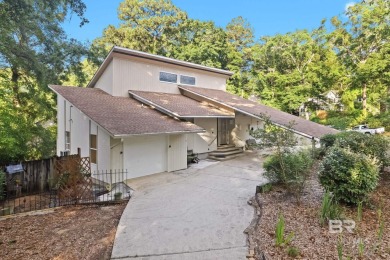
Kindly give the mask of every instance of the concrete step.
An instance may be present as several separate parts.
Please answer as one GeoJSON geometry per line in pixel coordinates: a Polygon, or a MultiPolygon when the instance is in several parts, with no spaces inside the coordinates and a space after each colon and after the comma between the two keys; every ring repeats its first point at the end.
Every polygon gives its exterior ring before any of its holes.
{"type": "Polygon", "coordinates": [[[231,159],[243,154],[243,149],[240,147],[236,147],[233,145],[221,145],[223,146],[218,146],[217,150],[209,153],[208,158],[215,160],[223,161],[231,159]]]}
{"type": "Polygon", "coordinates": [[[218,147],[216,151],[221,152],[227,152],[237,150],[242,150],[242,149],[241,147],[237,147],[233,146],[234,147],[226,147],[222,148],[218,147]]]}
{"type": "Polygon", "coordinates": [[[220,157],[210,156],[209,154],[208,159],[210,159],[218,161],[224,161],[236,158],[237,157],[244,155],[244,153],[241,153],[237,154],[229,155],[225,157],[220,157]]]}
{"type": "Polygon", "coordinates": [[[238,154],[244,152],[240,149],[233,149],[235,150],[223,151],[218,151],[220,150],[214,151],[209,153],[209,155],[217,157],[224,157],[229,155],[238,154]]]}

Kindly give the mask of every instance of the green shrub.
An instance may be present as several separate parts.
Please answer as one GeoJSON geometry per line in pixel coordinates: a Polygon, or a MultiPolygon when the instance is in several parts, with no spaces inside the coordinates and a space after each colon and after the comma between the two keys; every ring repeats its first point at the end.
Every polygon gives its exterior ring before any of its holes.
{"type": "Polygon", "coordinates": [[[321,185],[328,191],[332,192],[336,200],[351,204],[355,204],[366,199],[370,192],[374,190],[378,184],[379,172],[377,160],[370,158],[363,154],[352,153],[352,151],[335,146],[329,150],[320,165],[319,176],[321,185]]]}
{"type": "Polygon", "coordinates": [[[331,147],[335,144],[335,143],[337,139],[337,135],[335,134],[327,134],[323,136],[322,136],[320,140],[321,147],[322,146],[326,148],[331,147]]]}
{"type": "Polygon", "coordinates": [[[313,164],[313,160],[310,152],[306,150],[301,151],[288,153],[278,154],[273,155],[267,158],[263,165],[265,171],[265,175],[270,181],[274,182],[278,182],[286,185],[287,189],[293,194],[299,204],[301,195],[305,186],[306,180],[310,173],[311,168],[313,164]]]}
{"type": "Polygon", "coordinates": [[[1,169],[0,172],[0,200],[2,200],[3,199],[5,194],[4,195],[5,191],[5,178],[6,178],[5,174],[1,169]]]}
{"type": "Polygon", "coordinates": [[[388,138],[384,136],[378,135],[366,135],[362,133],[351,131],[347,132],[343,132],[333,135],[324,135],[320,141],[322,146],[326,149],[333,146],[338,146],[342,148],[346,148],[356,153],[361,153],[371,157],[374,157],[378,159],[381,167],[390,166],[390,160],[388,154],[389,149],[390,151],[390,143],[388,138]]]}

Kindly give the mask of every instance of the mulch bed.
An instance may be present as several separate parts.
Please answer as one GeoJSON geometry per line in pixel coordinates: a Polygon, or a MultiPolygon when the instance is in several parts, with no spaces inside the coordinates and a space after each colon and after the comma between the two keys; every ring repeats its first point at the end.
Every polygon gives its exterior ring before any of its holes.
{"type": "Polygon", "coordinates": [[[372,194],[369,205],[364,206],[362,221],[357,221],[357,208],[343,206],[345,218],[356,221],[356,227],[353,233],[349,233],[345,230],[340,234],[330,233],[328,225],[320,226],[319,215],[322,197],[324,192],[319,184],[314,170],[303,196],[301,204],[297,205],[295,200],[283,187],[275,185],[270,192],[256,195],[261,207],[256,203],[256,197],[252,198],[250,202],[256,209],[260,218],[253,222],[249,235],[250,249],[255,252],[255,259],[294,259],[287,254],[288,248],[293,247],[299,250],[299,254],[295,259],[339,259],[337,246],[342,244],[343,254],[343,259],[374,259],[390,259],[390,173],[383,174],[377,190],[372,194]],[[275,246],[275,228],[279,214],[283,214],[285,221],[285,236],[293,231],[294,237],[291,243],[282,247],[275,246]],[[378,238],[379,224],[378,209],[381,209],[384,226],[383,236],[380,242],[378,238]],[[359,251],[359,242],[364,245],[364,249],[359,251]]]}
{"type": "Polygon", "coordinates": [[[58,208],[53,211],[48,211],[38,215],[28,215],[14,216],[7,218],[0,218],[0,259],[110,259],[113,244],[118,223],[126,204],[125,202],[119,204],[96,206],[71,206],[58,208]]]}

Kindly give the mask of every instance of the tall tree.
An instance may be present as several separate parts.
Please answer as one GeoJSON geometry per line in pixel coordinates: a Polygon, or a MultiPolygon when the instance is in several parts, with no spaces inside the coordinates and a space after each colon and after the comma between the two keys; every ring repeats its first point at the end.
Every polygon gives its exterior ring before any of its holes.
{"type": "Polygon", "coordinates": [[[330,35],[329,40],[333,42],[336,52],[347,66],[354,88],[361,88],[362,103],[363,111],[366,112],[367,108],[367,92],[375,86],[370,79],[369,74],[366,73],[373,64],[367,61],[376,54],[380,52],[383,47],[388,41],[390,34],[390,2],[386,0],[366,0],[352,6],[346,11],[347,21],[343,22],[337,17],[332,18],[332,23],[335,29],[330,35]]]}
{"type": "Polygon", "coordinates": [[[227,52],[228,62],[227,68],[235,73],[228,82],[228,89],[233,92],[245,96],[253,94],[253,87],[250,83],[250,70],[252,58],[251,53],[252,47],[254,43],[254,33],[253,29],[247,20],[240,16],[239,17],[233,18],[226,27],[227,52]]]}
{"type": "Polygon", "coordinates": [[[109,49],[115,45],[125,47],[159,55],[170,56],[174,42],[176,41],[176,36],[179,32],[179,25],[187,19],[187,14],[174,5],[171,0],[124,0],[120,5],[118,9],[118,18],[122,21],[118,27],[110,25],[104,31],[102,37],[95,40],[93,44],[92,49],[96,55],[95,62],[99,63],[109,49]]]}
{"type": "Polygon", "coordinates": [[[73,39],[68,39],[61,26],[70,12],[75,13],[80,19],[80,26],[87,22],[84,16],[86,5],[80,0],[42,0],[38,1],[24,0],[1,0],[0,5],[0,67],[1,73],[0,88],[4,98],[0,104],[0,109],[2,113],[2,118],[7,119],[0,123],[0,133],[18,133],[25,138],[7,135],[14,141],[10,142],[2,140],[0,148],[1,161],[28,159],[48,155],[46,150],[53,150],[45,147],[49,142],[45,139],[49,136],[53,137],[50,130],[42,125],[53,117],[54,112],[52,95],[47,88],[48,83],[57,84],[66,77],[66,73],[72,66],[76,72],[80,57],[86,53],[84,46],[73,39]],[[9,124],[9,120],[20,123],[9,124]],[[14,147],[18,147],[21,152],[15,151],[14,147]]]}

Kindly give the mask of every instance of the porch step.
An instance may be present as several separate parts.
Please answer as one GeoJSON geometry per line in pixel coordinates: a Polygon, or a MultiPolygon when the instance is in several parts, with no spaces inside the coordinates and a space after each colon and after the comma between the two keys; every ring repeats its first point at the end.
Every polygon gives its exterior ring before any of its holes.
{"type": "Polygon", "coordinates": [[[236,158],[237,157],[244,155],[244,153],[238,153],[240,154],[227,155],[229,156],[222,157],[208,156],[208,159],[210,159],[218,161],[224,161],[236,158]]]}
{"type": "Polygon", "coordinates": [[[210,152],[208,158],[215,160],[217,160],[222,161],[231,159],[243,154],[243,149],[239,147],[235,147],[234,145],[223,145],[218,147],[216,151],[210,152]]]}

